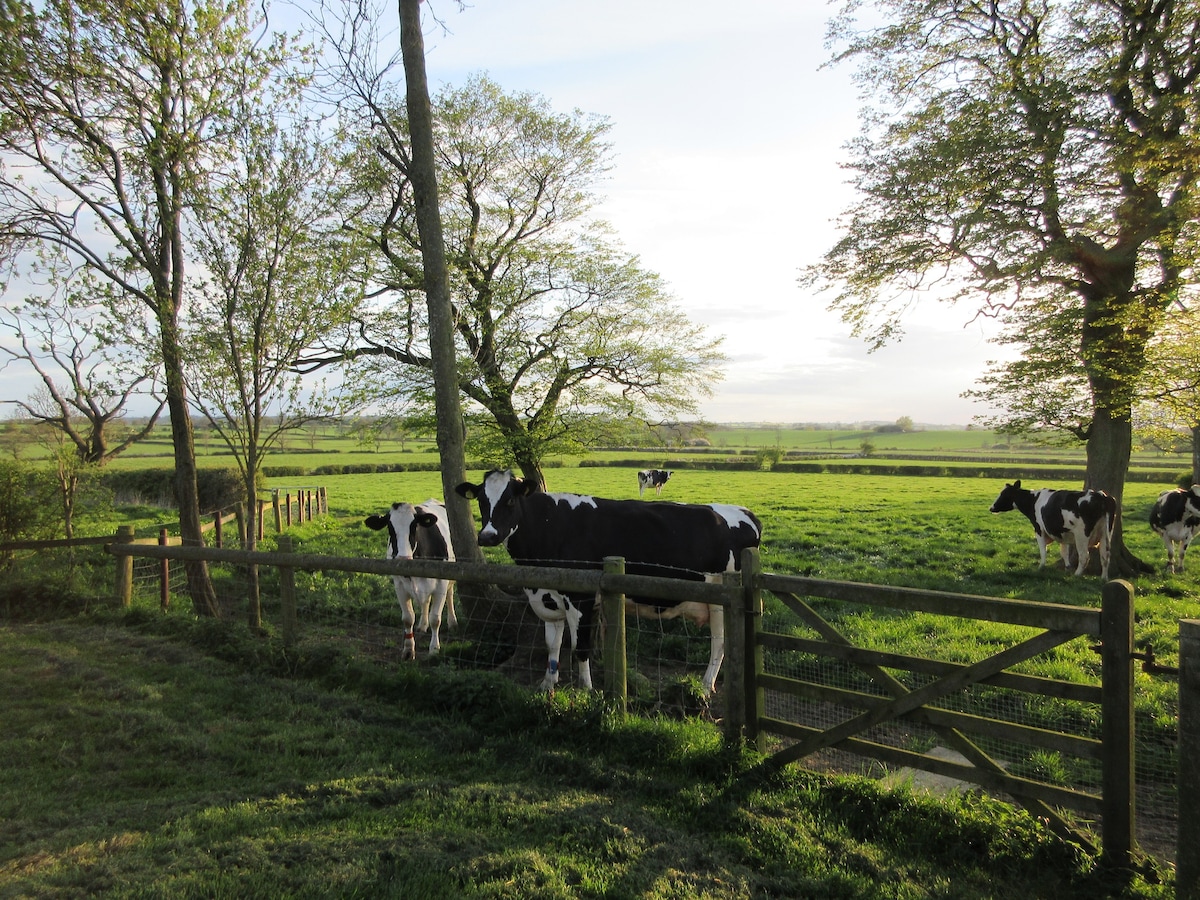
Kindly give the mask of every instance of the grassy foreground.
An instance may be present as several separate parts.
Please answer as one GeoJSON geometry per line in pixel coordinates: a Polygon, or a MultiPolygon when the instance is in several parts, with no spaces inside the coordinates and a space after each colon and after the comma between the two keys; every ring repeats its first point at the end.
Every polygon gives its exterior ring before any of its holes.
{"type": "Polygon", "coordinates": [[[297,655],[238,626],[136,609],[0,625],[0,897],[107,897],[704,898],[817,897],[890,898],[1169,897],[1171,890],[1136,873],[1108,872],[1017,810],[970,794],[937,801],[865,780],[825,777],[792,767],[768,779],[754,775],[751,758],[725,749],[712,726],[691,722],[617,720],[594,698],[563,690],[551,699],[517,689],[501,679],[425,666],[383,669],[329,650],[297,655]]]}

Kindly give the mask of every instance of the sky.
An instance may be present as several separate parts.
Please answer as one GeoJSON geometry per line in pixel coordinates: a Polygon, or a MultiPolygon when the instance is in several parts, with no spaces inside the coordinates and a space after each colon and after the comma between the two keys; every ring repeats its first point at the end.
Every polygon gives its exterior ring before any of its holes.
{"type": "Polygon", "coordinates": [[[872,353],[828,307],[830,295],[807,293],[796,283],[802,267],[815,263],[837,238],[837,218],[855,198],[842,165],[849,157],[843,146],[858,133],[859,100],[850,65],[827,66],[826,23],[838,7],[819,0],[748,0],[739,4],[701,0],[475,0],[461,11],[456,0],[426,0],[425,40],[431,93],[484,71],[507,91],[537,91],[560,113],[576,109],[610,119],[614,164],[598,211],[645,267],[662,275],[688,318],[725,337],[726,377],[701,407],[708,422],[892,422],[904,415],[924,424],[965,425],[989,409],[961,396],[1004,350],[988,342],[987,323],[971,322],[973,310],[924,299],[907,322],[903,341],[872,353]],[[430,6],[445,30],[427,19],[430,6]]]}
{"type": "MultiPolygon", "coordinates": [[[[596,214],[610,223],[626,249],[662,278],[688,318],[724,340],[725,376],[699,410],[709,422],[818,423],[893,422],[904,416],[919,424],[964,426],[990,410],[961,396],[1004,350],[988,342],[987,322],[972,321],[972,310],[925,299],[905,321],[905,339],[872,353],[827,306],[831,296],[806,292],[797,284],[802,268],[818,261],[837,239],[837,218],[855,199],[841,164],[848,160],[845,144],[857,135],[860,103],[849,65],[827,66],[826,23],[838,8],[821,0],[747,0],[739,4],[709,0],[468,0],[424,0],[425,37],[431,93],[484,72],[507,92],[536,91],[558,112],[577,110],[609,119],[613,165],[596,214]]],[[[28,398],[33,384],[11,365],[0,371],[0,399],[28,398]]],[[[395,40],[384,56],[398,50],[398,34],[383,27],[384,41],[395,40]]]]}

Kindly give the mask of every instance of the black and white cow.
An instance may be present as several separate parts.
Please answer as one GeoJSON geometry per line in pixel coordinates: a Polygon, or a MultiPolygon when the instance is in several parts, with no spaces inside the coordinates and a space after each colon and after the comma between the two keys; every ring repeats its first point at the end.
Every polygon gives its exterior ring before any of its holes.
{"type": "MultiPolygon", "coordinates": [[[[762,525],[752,511],[736,506],[603,499],[573,494],[541,493],[532,482],[514,477],[511,470],[486,472],[481,484],[463,483],[455,488],[460,495],[478,502],[482,525],[478,538],[480,546],[505,545],[516,564],[547,567],[600,568],[605,557],[618,556],[626,560],[626,573],[699,580],[715,580],[721,573],[739,569],[742,550],[760,545],[762,525]]],[[[580,686],[591,689],[590,654],[594,632],[596,596],[576,593],[564,594],[546,589],[525,589],[534,613],[544,622],[549,659],[542,687],[551,691],[557,683],[563,634],[568,629],[575,650],[580,686]]],[[[649,618],[683,617],[710,628],[710,660],[702,680],[705,692],[712,694],[724,654],[724,609],[721,605],[632,598],[627,598],[627,610],[649,618]]]]}
{"type": "Polygon", "coordinates": [[[1184,557],[1188,546],[1200,527],[1200,485],[1193,485],[1188,489],[1179,488],[1162,492],[1152,507],[1149,520],[1152,528],[1162,539],[1167,551],[1169,571],[1182,573],[1184,569],[1184,557]],[[1177,570],[1175,559],[1175,544],[1179,545],[1177,570]]]}
{"type": "Polygon", "coordinates": [[[1116,500],[1103,491],[1091,490],[1083,491],[1042,489],[1035,491],[1023,489],[1019,480],[1012,484],[1007,484],[991,507],[992,514],[1019,509],[1032,522],[1040,552],[1040,566],[1045,567],[1048,544],[1059,541],[1064,566],[1069,569],[1071,548],[1075,549],[1079,559],[1074,575],[1083,575],[1092,546],[1099,546],[1103,580],[1107,580],[1111,551],[1111,540],[1117,512],[1116,500]]]}
{"type": "Polygon", "coordinates": [[[637,472],[639,492],[639,496],[643,496],[647,487],[654,487],[656,494],[660,496],[663,488],[674,472],[672,471],[657,469],[650,469],[637,472]]]}
{"type": "MultiPolygon", "coordinates": [[[[365,519],[366,526],[377,531],[387,528],[389,540],[387,559],[409,559],[455,560],[444,504],[434,498],[417,505],[406,503],[393,503],[389,511],[381,515],[371,515],[365,519]]],[[[440,649],[439,633],[444,608],[449,628],[457,626],[453,594],[453,582],[447,579],[394,575],[393,579],[405,629],[401,659],[416,658],[414,601],[421,616],[416,630],[431,631],[429,654],[437,654],[440,649]]]]}

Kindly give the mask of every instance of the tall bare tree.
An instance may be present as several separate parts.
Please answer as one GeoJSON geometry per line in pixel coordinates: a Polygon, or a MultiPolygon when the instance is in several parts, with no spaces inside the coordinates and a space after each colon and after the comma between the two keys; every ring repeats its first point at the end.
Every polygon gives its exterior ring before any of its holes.
{"type": "Polygon", "coordinates": [[[151,433],[166,405],[158,388],[157,364],[129,340],[141,311],[126,307],[128,315],[114,321],[111,305],[88,303],[75,291],[76,297],[68,299],[54,292],[45,297],[28,297],[24,302],[0,309],[0,325],[14,335],[16,346],[0,345],[0,352],[10,357],[2,367],[15,363],[31,368],[42,388],[25,400],[7,400],[33,421],[46,424],[61,434],[81,464],[102,466],[151,433]],[[127,415],[130,402],[140,395],[147,397],[154,406],[139,425],[114,434],[114,426],[127,415]]]}

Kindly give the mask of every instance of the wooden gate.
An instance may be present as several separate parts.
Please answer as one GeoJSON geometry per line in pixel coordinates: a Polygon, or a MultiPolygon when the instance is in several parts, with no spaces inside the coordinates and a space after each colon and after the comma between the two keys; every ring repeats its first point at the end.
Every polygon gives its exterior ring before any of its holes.
{"type": "Polygon", "coordinates": [[[1095,851],[1090,838],[1059,812],[1064,808],[1100,819],[1103,854],[1116,864],[1129,864],[1134,849],[1133,688],[1133,587],[1117,580],[1104,586],[1102,610],[761,573],[756,550],[743,557],[743,593],[728,617],[730,656],[745,656],[745,665],[730,666],[728,725],[766,752],[768,734],[784,740],[767,764],[776,767],[833,748],[878,760],[888,765],[924,770],[1008,794],[1061,833],[1095,851]],[[968,661],[943,660],[858,646],[835,623],[849,605],[877,616],[895,610],[1023,627],[1002,650],[991,638],[985,656],[968,661]],[[966,697],[979,686],[1044,702],[1070,701],[1100,709],[1101,734],[1064,734],[1056,725],[1030,725],[996,716],[966,697]],[[1036,752],[1068,755],[1100,769],[1100,793],[1013,773],[984,746],[1026,747],[1036,752]],[[1011,671],[1014,667],[1076,639],[1086,639],[1100,655],[1101,683],[1082,684],[1011,671]],[[935,736],[962,761],[937,758],[876,736],[885,733],[908,734],[917,726],[935,736]],[[773,593],[795,617],[791,633],[769,632],[762,629],[762,591],[773,593]],[[780,710],[804,705],[821,710],[835,725],[798,715],[788,718],[780,710]],[[856,683],[849,687],[821,677],[826,670],[853,672],[856,683]],[[789,671],[786,661],[798,659],[805,663],[789,671]]]}

